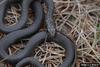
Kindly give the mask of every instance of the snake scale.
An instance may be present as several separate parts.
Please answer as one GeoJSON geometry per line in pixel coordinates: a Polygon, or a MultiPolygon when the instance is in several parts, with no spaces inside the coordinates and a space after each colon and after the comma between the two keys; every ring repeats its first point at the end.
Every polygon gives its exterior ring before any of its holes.
{"type": "MultiPolygon", "coordinates": [[[[0,57],[2,58],[6,58],[5,61],[6,62],[13,64],[15,64],[16,67],[22,67],[26,65],[27,64],[32,64],[36,66],[34,67],[45,67],[37,61],[34,61],[36,60],[32,57],[29,57],[32,52],[32,50],[39,46],[39,44],[42,44],[45,40],[46,36],[48,36],[47,38],[47,42],[54,42],[58,44],[64,48],[65,48],[65,57],[64,62],[60,65],[58,66],[61,67],[72,67],[74,65],[76,57],[76,51],[75,47],[76,48],[74,44],[70,39],[71,38],[69,38],[60,32],[56,30],[53,19],[53,8],[54,10],[53,6],[54,8],[53,1],[51,0],[43,0],[43,4],[44,3],[47,5],[48,11],[46,15],[45,16],[42,15],[44,15],[41,3],[39,2],[41,1],[38,1],[34,0],[32,3],[32,9],[35,13],[35,19],[33,24],[27,28],[23,29],[21,29],[24,25],[27,19],[27,15],[29,4],[30,4],[32,0],[28,0],[28,5],[24,4],[23,7],[22,15],[19,21],[16,25],[9,27],[9,28],[5,26],[3,22],[0,22],[0,30],[4,32],[12,32],[8,34],[0,40],[0,57]],[[21,39],[24,37],[27,37],[31,35],[32,36],[26,45],[24,49],[13,55],[8,56],[10,55],[7,52],[7,50],[12,44],[21,39]],[[47,31],[45,31],[39,32],[40,27],[42,19],[43,19],[44,16],[45,18],[46,19],[44,19],[46,23],[47,27],[47,31]],[[26,11],[24,15],[23,13],[24,9],[26,11]],[[19,22],[22,21],[24,22],[19,22]]],[[[0,21],[4,21],[2,19],[4,17],[4,15],[2,11],[6,10],[5,9],[1,7],[0,8],[4,9],[0,11],[0,15],[2,16],[3,14],[3,17],[1,18],[0,17],[0,21]]],[[[24,0],[21,2],[27,3],[26,2],[27,0],[24,2],[24,0]]],[[[4,4],[3,6],[5,6],[4,4]]]]}

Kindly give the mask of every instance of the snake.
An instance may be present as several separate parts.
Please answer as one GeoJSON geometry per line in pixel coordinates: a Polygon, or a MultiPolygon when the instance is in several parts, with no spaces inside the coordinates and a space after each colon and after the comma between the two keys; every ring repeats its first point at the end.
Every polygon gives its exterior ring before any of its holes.
{"type": "Polygon", "coordinates": [[[39,30],[43,16],[43,10],[40,3],[38,1],[34,1],[36,2],[33,2],[32,7],[33,5],[32,9],[34,10],[35,14],[35,16],[34,23],[27,28],[15,31],[8,34],[0,40],[0,57],[3,58],[9,57],[4,61],[7,62],[12,63],[12,64],[16,63],[22,59],[27,56],[29,56],[29,54],[27,53],[31,52],[26,50],[30,50],[27,48],[32,46],[29,46],[27,47],[26,45],[26,48],[20,52],[14,55],[9,56],[9,53],[8,55],[7,50],[11,45],[12,44],[19,40],[20,39],[21,39],[28,36],[32,35],[39,31],[39,30]]]}
{"type": "Polygon", "coordinates": [[[53,0],[44,0],[41,2],[43,2],[47,5],[48,11],[47,9],[47,14],[45,16],[45,20],[47,28],[48,34],[53,37],[54,35],[55,37],[56,29],[53,22],[53,15],[54,7],[53,0]]]}
{"type": "Polygon", "coordinates": [[[26,22],[27,22],[28,18],[28,9],[31,2],[35,0],[19,0],[21,1],[17,0],[1,0],[2,3],[0,5],[0,31],[5,33],[9,33],[20,29],[24,27],[26,22]],[[21,15],[18,21],[19,22],[15,22],[17,23],[9,26],[8,26],[3,22],[5,22],[4,19],[5,15],[10,4],[16,3],[19,2],[20,2],[22,7],[21,8],[21,15]],[[5,2],[2,2],[3,1],[5,2]],[[26,6],[26,4],[27,4],[27,5],[26,6]]]}
{"type": "MultiPolygon", "coordinates": [[[[42,44],[45,40],[46,36],[48,37],[47,40],[49,42],[54,42],[58,44],[64,48],[65,48],[66,53],[65,51],[65,57],[64,62],[60,65],[58,66],[61,67],[74,67],[75,62],[76,58],[76,48],[75,50],[76,47],[72,40],[68,37],[56,30],[54,26],[53,28],[54,24],[53,25],[52,13],[53,9],[52,6],[53,8],[52,4],[53,6],[53,1],[51,0],[46,0],[45,2],[48,6],[48,12],[45,18],[45,19],[47,26],[48,29],[46,29],[50,31],[48,31],[40,32],[33,36],[28,43],[28,45],[27,45],[28,49],[30,50],[28,51],[32,51],[32,49],[36,48],[36,47],[40,45],[38,44],[42,44]],[[32,46],[30,47],[28,47],[28,46],[32,46]],[[50,7],[51,5],[52,7],[50,7]]],[[[19,67],[23,66],[24,65],[26,64],[23,62],[28,62],[27,58],[26,60],[22,60],[22,61],[18,63],[19,67]]],[[[42,67],[40,66],[35,66],[38,67],[42,67]]],[[[31,60],[30,62],[32,62],[31,60]]],[[[44,65],[43,67],[45,67],[44,65]]],[[[34,64],[34,61],[33,62],[34,64]]]]}
{"type": "MultiPolygon", "coordinates": [[[[41,9],[41,5],[37,2],[34,2],[33,6],[34,4],[35,6],[35,10],[34,8],[36,15],[36,17],[33,25],[32,25],[28,28],[21,30],[15,31],[11,33],[10,33],[6,36],[0,40],[0,57],[3,58],[7,58],[5,57],[10,56],[4,61],[14,64],[16,64],[18,61],[19,63],[19,66],[22,66],[27,63],[23,63],[29,61],[27,58],[32,53],[32,49],[34,49],[45,41],[46,36],[48,36],[47,41],[50,42],[54,42],[60,45],[64,48],[65,48],[65,57],[64,62],[60,65],[58,66],[61,67],[72,67],[75,62],[76,54],[75,45],[72,40],[63,34],[57,31],[56,30],[54,26],[53,19],[52,20],[53,15],[52,17],[53,11],[53,1],[51,0],[44,0],[44,1],[48,6],[48,12],[45,17],[46,25],[47,25],[47,29],[48,31],[39,32],[32,36],[31,38],[23,50],[22,50],[18,53],[14,55],[9,56],[8,53],[6,51],[9,46],[11,46],[12,43],[16,42],[16,40],[20,39],[26,36],[33,34],[34,30],[36,31],[38,30],[35,30],[36,28],[39,29],[40,23],[42,19],[43,13],[40,11],[44,11],[41,9]],[[22,59],[26,59],[27,60],[22,60],[22,59]],[[20,60],[22,62],[19,62],[20,60]],[[37,10],[36,8],[37,6],[37,10]],[[53,39],[52,37],[53,35],[53,39]]],[[[35,63],[34,61],[30,61],[30,63],[33,62],[32,64],[36,64],[35,63]]],[[[35,66],[38,67],[40,66],[35,66]]]]}
{"type": "MultiPolygon", "coordinates": [[[[52,39],[48,37],[47,40],[46,41],[49,42],[54,42],[58,44],[64,48],[66,52],[65,53],[65,57],[64,62],[60,65],[58,66],[61,67],[72,67],[73,63],[74,64],[76,56],[76,52],[75,47],[76,49],[75,45],[71,39],[63,34],[59,32],[56,32],[56,34],[52,39]]],[[[45,40],[46,36],[48,36],[48,32],[44,31],[42,32],[40,32],[36,34],[33,36],[32,37],[27,44],[26,49],[27,47],[27,49],[23,51],[27,51],[24,53],[23,52],[24,56],[26,52],[28,53],[32,53],[32,49],[34,49],[40,45],[38,44],[41,44],[45,42],[45,40]]],[[[30,60],[25,59],[27,60],[23,60],[20,62],[18,64],[19,67],[25,64],[24,62],[28,62],[30,60]]],[[[40,66],[35,66],[38,67],[40,66]]]]}
{"type": "Polygon", "coordinates": [[[31,64],[35,66],[33,67],[45,67],[40,63],[38,62],[40,61],[38,61],[32,57],[28,57],[22,60],[18,63],[17,62],[16,67],[23,67],[28,64],[31,64]]]}

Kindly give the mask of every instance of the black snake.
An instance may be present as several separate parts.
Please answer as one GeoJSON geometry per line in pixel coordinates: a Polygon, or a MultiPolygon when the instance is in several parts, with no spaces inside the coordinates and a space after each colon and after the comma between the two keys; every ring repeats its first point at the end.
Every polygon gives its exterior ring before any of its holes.
{"type": "MultiPolygon", "coordinates": [[[[54,38],[53,39],[49,38],[47,38],[47,41],[50,42],[54,42],[58,44],[64,48],[65,48],[66,54],[65,52],[66,58],[64,60],[64,62],[58,67],[71,67],[73,64],[75,60],[76,55],[75,51],[76,52],[74,43],[67,37],[64,35],[58,32],[57,32],[54,38]]],[[[39,46],[39,44],[43,43],[46,37],[47,36],[48,36],[47,32],[40,32],[36,34],[35,34],[30,40],[27,45],[27,50],[26,51],[32,51],[32,49],[37,48],[35,47],[39,46]],[[30,46],[31,46],[31,47],[30,48],[30,46]]],[[[23,65],[25,63],[22,63],[26,61],[23,60],[24,61],[19,63],[23,65]]],[[[25,60],[27,61],[29,60],[25,60]]],[[[27,52],[27,53],[28,53],[29,52],[27,52]]]]}
{"type": "MultiPolygon", "coordinates": [[[[39,31],[39,27],[40,27],[43,15],[43,12],[41,11],[43,11],[41,6],[39,2],[35,2],[31,5],[33,5],[33,9],[35,13],[35,18],[34,23],[30,26],[28,28],[16,31],[15,31],[11,33],[10,33],[6,36],[0,40],[0,57],[5,58],[9,55],[8,54],[6,50],[7,50],[9,46],[17,40],[22,38],[25,37],[26,37],[35,33],[39,31]]],[[[28,45],[27,45],[25,49],[18,54],[10,56],[10,57],[5,60],[12,63],[15,63],[19,61],[23,58],[27,56],[29,56],[29,54],[27,54],[31,51],[27,51],[28,49],[28,47],[33,47],[28,45]]]]}
{"type": "Polygon", "coordinates": [[[28,59],[26,58],[32,53],[32,49],[35,49],[39,44],[43,43],[46,37],[47,36],[48,36],[47,41],[50,42],[54,42],[60,45],[64,48],[65,48],[66,52],[66,54],[65,52],[66,56],[63,63],[58,67],[70,67],[74,64],[76,56],[76,52],[75,48],[76,48],[73,42],[67,37],[61,33],[57,31],[56,30],[54,26],[53,19],[52,20],[53,16],[53,1],[51,0],[43,0],[44,4],[45,2],[48,8],[48,11],[46,15],[45,14],[45,19],[47,27],[47,31],[41,32],[39,32],[37,31],[39,31],[39,28],[41,24],[41,22],[43,15],[43,11],[40,3],[36,1],[35,1],[31,4],[33,5],[33,9],[35,12],[35,19],[34,24],[33,24],[27,28],[25,29],[15,31],[10,33],[6,36],[1,39],[0,42],[0,56],[1,58],[5,58],[7,59],[5,61],[10,63],[15,64],[18,62],[19,62],[16,66],[16,67],[20,67],[26,64],[26,62],[30,62],[28,63],[32,64],[36,65],[36,67],[41,67],[40,65],[42,64],[38,64],[37,60],[36,62],[35,62],[28,59]],[[29,36],[29,35],[33,35],[29,41],[23,50],[22,50],[16,54],[14,55],[9,56],[7,52],[7,50],[9,47],[10,46],[19,39],[21,39],[21,38],[29,36]],[[35,35],[34,36],[33,34],[35,33],[37,33],[35,35]],[[7,56],[9,58],[6,58],[7,56]],[[49,31],[49,35],[48,33],[49,31]],[[23,59],[25,60],[22,60],[23,59]]]}

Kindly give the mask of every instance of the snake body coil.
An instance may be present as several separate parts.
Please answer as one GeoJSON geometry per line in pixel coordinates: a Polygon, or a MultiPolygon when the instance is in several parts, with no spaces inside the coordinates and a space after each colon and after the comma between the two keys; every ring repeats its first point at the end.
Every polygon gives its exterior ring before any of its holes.
{"type": "Polygon", "coordinates": [[[20,29],[24,27],[25,23],[27,22],[28,14],[28,10],[30,3],[34,0],[21,0],[21,5],[22,7],[21,12],[21,16],[19,20],[15,25],[9,26],[5,25],[4,21],[4,17],[7,11],[5,10],[7,10],[9,5],[13,2],[16,2],[18,0],[12,0],[14,1],[10,0],[6,0],[1,4],[0,5],[0,31],[7,33],[15,31],[20,29]],[[27,5],[26,6],[26,4],[27,4],[27,5]]]}
{"type": "MultiPolygon", "coordinates": [[[[33,4],[33,8],[35,12],[35,19],[33,24],[29,27],[25,29],[20,30],[12,32],[13,33],[10,33],[6,36],[0,40],[0,57],[2,58],[6,58],[8,56],[9,56],[6,50],[7,50],[12,43],[16,42],[16,40],[20,39],[29,35],[36,33],[38,31],[41,24],[42,19],[43,15],[43,11],[41,6],[39,2],[34,2],[33,4]]],[[[30,49],[29,51],[28,47],[32,47],[33,46],[28,46],[27,44],[26,48],[19,53],[15,55],[13,55],[9,57],[4,61],[6,61],[11,63],[15,63],[19,61],[24,58],[24,57],[29,56],[30,49]]]]}
{"type": "Polygon", "coordinates": [[[17,67],[23,67],[28,64],[31,64],[35,66],[33,67],[45,67],[35,59],[33,57],[29,57],[27,58],[26,58],[20,61],[16,66],[17,67]]]}
{"type": "MultiPolygon", "coordinates": [[[[62,34],[58,32],[57,32],[54,38],[53,39],[47,38],[47,41],[50,42],[54,42],[58,44],[64,48],[65,48],[66,54],[65,52],[66,55],[66,59],[65,57],[64,62],[58,67],[71,67],[73,64],[75,60],[75,56],[76,58],[75,53],[76,52],[74,43],[67,37],[62,34]]],[[[32,49],[37,48],[35,47],[39,46],[39,44],[42,44],[45,40],[46,36],[48,36],[47,32],[40,32],[38,33],[31,38],[26,47],[28,48],[25,50],[23,50],[27,52],[27,53],[31,53],[32,49]],[[28,51],[29,51],[30,52],[28,52],[28,51]]],[[[22,65],[25,63],[22,62],[27,62],[29,60],[22,60],[24,61],[19,63],[22,65]]],[[[23,54],[24,54],[24,53],[23,52],[23,54]]],[[[37,67],[38,67],[38,66],[37,65],[37,67]]]]}
{"type": "MultiPolygon", "coordinates": [[[[35,60],[36,59],[31,60],[29,60],[33,58],[26,58],[29,57],[32,52],[32,49],[34,49],[45,41],[46,36],[48,36],[47,38],[47,42],[54,42],[58,44],[64,48],[65,48],[65,57],[64,62],[58,67],[72,67],[73,63],[74,64],[76,56],[76,52],[75,48],[76,48],[74,44],[68,37],[57,31],[56,31],[53,21],[53,1],[51,0],[44,0],[44,4],[45,2],[48,8],[48,11],[46,15],[45,14],[45,19],[47,27],[48,32],[44,31],[45,32],[40,32],[31,37],[31,38],[27,44],[24,49],[14,55],[9,56],[7,52],[7,50],[11,45],[12,44],[15,42],[17,42],[15,41],[24,37],[28,37],[26,36],[31,35],[37,32],[38,30],[39,32],[39,26],[40,28],[41,21],[43,17],[43,11],[40,3],[36,1],[34,1],[32,5],[35,7],[33,8],[35,11],[35,19],[34,24],[33,24],[29,27],[25,29],[19,30],[16,29],[18,29],[22,27],[23,25],[23,24],[20,26],[19,27],[20,23],[19,22],[17,27],[17,23],[15,26],[10,27],[7,30],[4,24],[3,25],[3,21],[2,23],[1,21],[0,24],[3,28],[3,30],[0,26],[0,28],[3,32],[5,28],[6,32],[10,32],[9,31],[12,33],[10,33],[6,36],[0,40],[0,56],[1,58],[5,58],[7,59],[5,61],[10,63],[15,64],[18,62],[19,62],[16,66],[16,67],[20,67],[26,65],[27,63],[28,62],[29,62],[34,65],[36,65],[36,67],[44,67],[43,65],[41,66],[42,65],[38,62],[33,60],[35,60]],[[15,31],[13,32],[12,32],[10,31],[15,31]],[[6,58],[7,56],[9,58],[6,58]],[[18,30],[16,31],[13,30],[18,30]],[[12,28],[14,27],[14,29],[12,28]]],[[[4,14],[1,14],[4,9],[0,11],[1,16],[4,14]]],[[[25,18],[25,17],[22,19],[20,20],[26,21],[24,20],[25,18]]],[[[25,6],[26,1],[24,2],[23,0],[25,6]]],[[[26,0],[28,1],[29,4],[31,0],[30,1],[26,0]]],[[[1,18],[0,18],[0,21],[3,19],[1,18]]],[[[26,8],[27,7],[28,9],[28,6],[24,7],[26,8]]],[[[2,8],[1,6],[0,8],[2,8]]],[[[28,15],[24,15],[26,16],[28,15]]]]}

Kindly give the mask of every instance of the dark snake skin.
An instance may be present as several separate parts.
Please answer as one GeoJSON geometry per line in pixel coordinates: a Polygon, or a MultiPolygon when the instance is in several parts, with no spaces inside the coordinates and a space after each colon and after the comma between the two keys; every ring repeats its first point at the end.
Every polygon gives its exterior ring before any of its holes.
{"type": "Polygon", "coordinates": [[[50,36],[53,36],[51,37],[55,36],[56,30],[55,25],[54,27],[53,16],[54,7],[53,0],[43,0],[43,2],[47,5],[48,11],[46,15],[45,14],[45,19],[47,27],[47,30],[50,36]]]}
{"type": "Polygon", "coordinates": [[[20,62],[15,66],[17,67],[21,67],[26,65],[28,61],[29,63],[30,64],[37,65],[34,67],[45,67],[43,66],[44,65],[40,66],[41,64],[37,61],[35,62],[34,60],[36,59],[33,58],[33,61],[29,59],[33,57],[30,57],[29,57],[32,52],[32,50],[39,46],[39,44],[42,44],[45,40],[46,36],[48,36],[47,41],[50,42],[54,42],[58,44],[64,48],[65,48],[65,52],[66,50],[65,55],[66,55],[64,61],[59,67],[70,67],[74,66],[75,61],[76,57],[76,51],[75,47],[76,48],[74,44],[68,37],[61,33],[57,31],[56,31],[53,20],[53,1],[51,0],[43,0],[43,2],[47,5],[48,9],[48,11],[46,15],[45,14],[45,19],[47,27],[47,31],[41,32],[38,32],[38,33],[34,35],[33,34],[37,32],[38,31],[39,31],[39,29],[43,15],[42,8],[39,2],[35,1],[34,1],[32,5],[34,6],[35,14],[36,14],[35,17],[36,15],[35,19],[34,24],[33,24],[29,27],[25,29],[15,31],[11,33],[10,33],[6,36],[0,40],[0,56],[1,58],[5,58],[8,57],[5,61],[10,63],[15,64],[18,62],[20,62]],[[21,39],[21,38],[29,36],[30,35],[33,35],[27,44],[24,49],[17,53],[17,54],[10,56],[8,55],[7,50],[9,47],[10,46],[15,42],[17,41],[15,40],[21,39]]]}
{"type": "Polygon", "coordinates": [[[28,11],[30,3],[34,0],[21,0],[21,5],[22,7],[21,12],[21,16],[19,20],[15,25],[9,26],[5,25],[4,20],[5,15],[10,4],[11,4],[15,2],[19,2],[16,0],[6,0],[1,4],[0,5],[0,31],[7,33],[15,31],[20,29],[24,27],[26,22],[27,22],[28,18],[28,11]],[[27,4],[27,5],[26,6],[26,4],[27,4]]]}
{"type": "Polygon", "coordinates": [[[30,64],[34,65],[34,67],[45,67],[35,59],[33,57],[29,57],[27,58],[26,58],[22,60],[17,64],[16,63],[16,67],[24,67],[25,65],[30,64]]]}
{"type": "MultiPolygon", "coordinates": [[[[65,48],[66,54],[65,52],[66,55],[66,59],[65,57],[64,62],[58,67],[71,67],[73,64],[75,60],[76,56],[75,52],[76,52],[74,43],[67,37],[64,35],[58,32],[57,33],[53,39],[48,38],[47,41],[50,42],[54,42],[58,44],[64,48],[65,48]]],[[[32,51],[32,49],[36,48],[36,47],[40,45],[38,44],[42,44],[45,40],[46,36],[48,36],[48,33],[46,32],[40,32],[36,34],[31,38],[26,47],[28,48],[26,50],[27,54],[29,50],[29,53],[32,51]]],[[[27,62],[29,60],[21,60],[23,61],[21,62],[17,65],[21,66],[25,63],[22,62],[27,62]]],[[[23,52],[23,54],[24,54],[24,53],[23,52]]],[[[38,67],[38,66],[37,65],[37,67],[38,67]]]]}
{"type": "MultiPolygon", "coordinates": [[[[3,58],[7,58],[5,57],[9,56],[7,52],[8,47],[10,46],[19,39],[24,38],[22,37],[26,37],[35,33],[39,31],[39,27],[40,27],[43,15],[43,11],[41,6],[39,2],[35,2],[31,5],[33,5],[33,8],[35,12],[35,18],[34,23],[30,26],[28,28],[16,31],[15,31],[11,33],[10,33],[6,36],[0,40],[0,57],[3,58]]],[[[27,45],[24,50],[23,50],[15,55],[13,55],[6,59],[5,61],[9,62],[10,63],[14,63],[12,64],[16,63],[21,60],[25,57],[29,56],[30,52],[30,49],[29,51],[28,47],[32,47],[33,46],[29,46],[27,43],[27,45]]]]}

